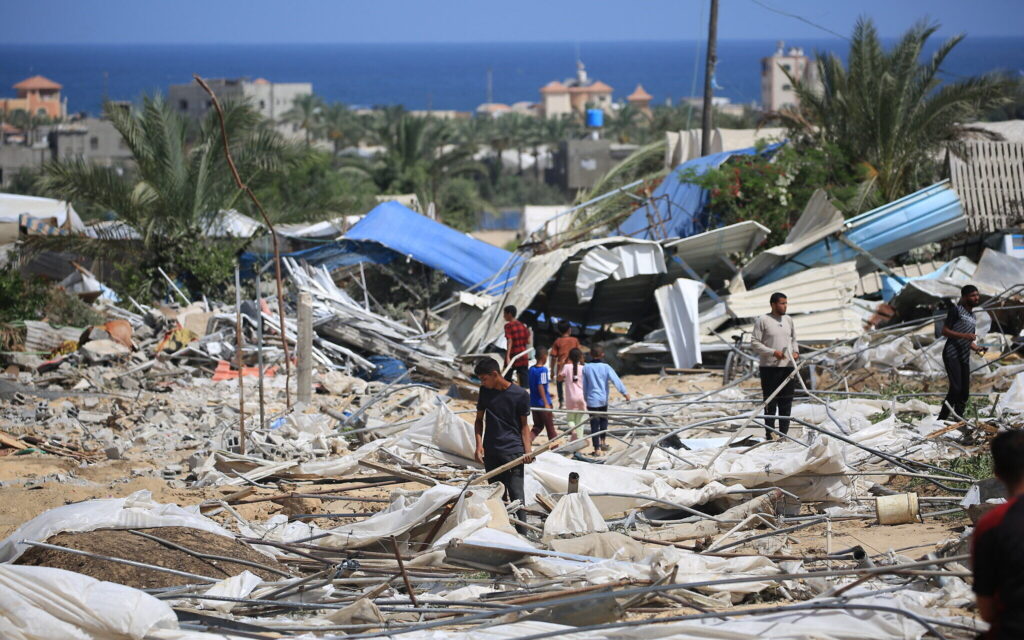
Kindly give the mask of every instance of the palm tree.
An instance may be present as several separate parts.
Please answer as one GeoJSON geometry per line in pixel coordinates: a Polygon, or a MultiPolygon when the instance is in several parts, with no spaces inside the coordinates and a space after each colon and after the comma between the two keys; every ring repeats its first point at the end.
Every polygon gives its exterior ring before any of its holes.
{"type": "Polygon", "coordinates": [[[320,133],[324,109],[323,100],[314,94],[300,95],[294,100],[292,108],[282,115],[282,122],[292,125],[303,130],[307,147],[311,144],[312,139],[320,133]]]}
{"type": "Polygon", "coordinates": [[[799,108],[778,113],[795,133],[820,144],[835,144],[853,163],[863,163],[876,180],[880,194],[887,202],[913,191],[935,178],[938,153],[960,137],[962,122],[1004,103],[1013,92],[1014,83],[1006,78],[994,75],[967,78],[956,82],[945,82],[939,77],[945,59],[964,36],[956,36],[942,43],[928,61],[919,61],[926,43],[939,26],[917,23],[888,51],[883,48],[873,22],[862,18],[855,26],[846,65],[834,54],[817,56],[816,67],[822,86],[790,76],[799,100],[799,108]]]}
{"type": "Polygon", "coordinates": [[[363,135],[362,125],[356,116],[346,105],[339,103],[333,103],[323,108],[321,120],[323,134],[332,143],[335,155],[345,148],[359,144],[363,135]]]}
{"type": "Polygon", "coordinates": [[[345,169],[358,171],[370,176],[382,191],[392,193],[417,192],[422,202],[435,201],[444,184],[452,178],[474,174],[485,175],[483,167],[473,159],[474,150],[471,146],[459,143],[458,132],[449,122],[432,118],[412,116],[398,109],[386,110],[378,116],[373,131],[374,141],[383,147],[382,152],[369,161],[359,158],[346,158],[343,163],[345,169]]]}
{"type": "MultiPolygon", "coordinates": [[[[214,111],[191,133],[189,123],[160,97],[144,97],[141,111],[105,106],[105,113],[132,154],[134,168],[126,172],[89,163],[80,158],[61,158],[46,165],[41,183],[46,191],[61,198],[114,212],[118,219],[139,234],[140,250],[132,252],[125,242],[109,243],[152,284],[159,282],[158,266],[169,272],[179,272],[195,290],[216,285],[230,273],[233,254],[225,261],[205,235],[211,221],[222,210],[241,205],[237,188],[229,171],[214,111]],[[220,260],[215,266],[206,259],[220,260]]],[[[225,123],[234,160],[243,179],[252,184],[260,177],[278,169],[284,144],[279,135],[266,126],[260,115],[246,104],[225,104],[225,123]]],[[[111,248],[95,241],[87,241],[83,248],[98,253],[111,248]]]]}

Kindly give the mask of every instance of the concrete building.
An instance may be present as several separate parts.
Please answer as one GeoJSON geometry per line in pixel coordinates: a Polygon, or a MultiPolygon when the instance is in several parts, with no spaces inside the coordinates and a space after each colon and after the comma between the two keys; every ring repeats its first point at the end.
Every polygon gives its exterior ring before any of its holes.
{"type": "MultiPolygon", "coordinates": [[[[746,108],[745,105],[732,103],[730,98],[722,96],[712,96],[712,107],[715,112],[727,115],[739,117],[743,116],[746,108]]],[[[681,102],[699,110],[703,108],[703,97],[699,96],[681,98],[681,102]]]]}
{"type": "Polygon", "coordinates": [[[61,97],[62,85],[40,75],[36,75],[12,86],[18,94],[16,98],[0,98],[0,111],[9,114],[19,110],[34,116],[44,116],[54,119],[61,119],[67,117],[67,105],[66,98],[61,97]]]}
{"type": "MultiPolygon", "coordinates": [[[[313,93],[313,84],[308,82],[290,83],[273,83],[263,78],[252,80],[244,78],[215,78],[206,81],[220,100],[247,100],[263,116],[277,123],[293,106],[296,99],[313,93]]],[[[178,112],[199,120],[212,108],[212,102],[206,92],[195,82],[186,84],[170,85],[168,92],[168,101],[178,112]]],[[[279,126],[283,133],[303,135],[291,127],[283,128],[279,126]]]]}
{"type": "Polygon", "coordinates": [[[574,113],[583,115],[587,108],[599,108],[606,111],[610,109],[612,105],[613,88],[602,82],[589,78],[584,65],[582,61],[578,61],[576,76],[563,82],[555,81],[550,82],[540,89],[541,99],[541,112],[544,117],[558,117],[574,113]]]}
{"type": "Polygon", "coordinates": [[[132,161],[132,155],[120,134],[109,120],[89,117],[70,123],[52,126],[46,133],[51,158],[55,160],[59,159],[80,158],[97,165],[109,167],[123,167],[132,161]]]}
{"type": "Polygon", "coordinates": [[[815,86],[818,82],[816,67],[799,46],[790,48],[787,53],[784,49],[784,42],[779,41],[775,53],[771,56],[762,59],[761,80],[761,96],[762,108],[767,111],[777,111],[784,107],[794,106],[799,102],[790,77],[815,86]]]}

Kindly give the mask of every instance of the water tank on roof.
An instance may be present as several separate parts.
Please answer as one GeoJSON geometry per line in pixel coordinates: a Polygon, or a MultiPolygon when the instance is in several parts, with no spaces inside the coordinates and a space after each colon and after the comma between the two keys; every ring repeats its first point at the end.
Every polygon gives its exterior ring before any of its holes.
{"type": "Polygon", "coordinates": [[[599,128],[603,127],[604,115],[603,109],[592,108],[586,110],[586,126],[589,128],[599,128]]]}

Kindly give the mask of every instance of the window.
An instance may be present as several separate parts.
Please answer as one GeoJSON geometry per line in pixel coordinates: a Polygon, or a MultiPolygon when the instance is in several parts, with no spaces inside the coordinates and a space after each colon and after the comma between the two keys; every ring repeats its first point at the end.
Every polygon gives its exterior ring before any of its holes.
{"type": "Polygon", "coordinates": [[[783,84],[782,86],[782,90],[784,91],[788,91],[792,90],[792,85],[788,84],[783,84]]]}
{"type": "Polygon", "coordinates": [[[206,104],[207,109],[211,108],[213,105],[213,104],[212,100],[208,100],[207,99],[206,104]]]}
{"type": "Polygon", "coordinates": [[[184,99],[180,99],[178,105],[180,110],[183,111],[187,111],[188,109],[188,101],[184,99]]]}
{"type": "Polygon", "coordinates": [[[782,63],[781,68],[786,71],[790,71],[791,69],[791,65],[789,64],[783,64],[782,63]]]}
{"type": "Polygon", "coordinates": [[[90,150],[94,151],[98,150],[99,146],[99,139],[95,136],[91,136],[89,142],[90,150]]]}
{"type": "Polygon", "coordinates": [[[266,109],[266,101],[264,100],[260,100],[259,102],[259,106],[260,110],[262,110],[266,109]]]}

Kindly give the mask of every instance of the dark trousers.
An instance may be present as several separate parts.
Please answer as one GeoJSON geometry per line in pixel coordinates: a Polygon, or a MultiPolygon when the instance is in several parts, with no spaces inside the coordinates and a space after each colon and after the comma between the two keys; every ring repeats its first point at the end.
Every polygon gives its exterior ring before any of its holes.
{"type": "Polygon", "coordinates": [[[951,410],[959,417],[963,417],[970,392],[970,365],[969,360],[963,360],[954,355],[947,355],[944,351],[943,360],[949,382],[949,389],[937,419],[944,420],[949,418],[951,410]]]}
{"type": "MultiPolygon", "coordinates": [[[[491,481],[500,482],[505,488],[505,498],[509,503],[520,499],[522,506],[526,505],[524,485],[524,465],[520,464],[495,476],[491,481]]],[[[484,463],[485,471],[489,472],[522,456],[522,453],[484,453],[484,463]]],[[[520,520],[525,521],[525,514],[524,510],[519,510],[516,517],[520,520]]],[[[521,534],[526,534],[526,528],[516,524],[516,529],[521,534]]]]}
{"type": "Polygon", "coordinates": [[[529,389],[529,366],[513,366],[508,372],[505,377],[509,382],[514,382],[513,373],[518,381],[518,385],[524,389],[529,389]]]}
{"type": "Polygon", "coordinates": [[[534,436],[539,435],[542,430],[546,430],[547,438],[551,440],[558,436],[554,426],[553,414],[550,411],[532,410],[533,426],[532,432],[534,436]]]}
{"type": "Polygon", "coordinates": [[[559,409],[564,405],[564,385],[563,381],[559,380],[556,383],[557,396],[559,404],[559,409]]]}
{"type": "MultiPolygon", "coordinates": [[[[767,398],[781,386],[781,390],[765,407],[763,413],[767,416],[779,415],[777,430],[784,434],[788,433],[794,391],[796,382],[794,377],[783,383],[792,371],[794,367],[760,367],[759,372],[763,398],[767,398]]],[[[776,428],[776,418],[765,418],[765,423],[768,427],[776,428]]],[[[769,440],[775,435],[773,431],[766,429],[766,436],[769,440]]]]}
{"type": "MultiPolygon", "coordinates": [[[[605,415],[590,415],[590,429],[592,444],[596,450],[605,443],[606,435],[602,433],[601,435],[593,435],[593,434],[606,431],[608,427],[608,417],[605,415]]],[[[588,411],[606,412],[608,407],[606,406],[587,406],[588,411]]]]}

